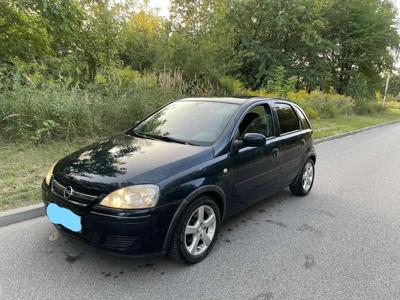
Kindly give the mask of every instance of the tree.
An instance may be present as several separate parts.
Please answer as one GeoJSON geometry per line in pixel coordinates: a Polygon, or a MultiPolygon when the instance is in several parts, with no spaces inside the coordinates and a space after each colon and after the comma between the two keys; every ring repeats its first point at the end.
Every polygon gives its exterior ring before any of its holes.
{"type": "Polygon", "coordinates": [[[120,56],[125,65],[131,65],[133,69],[144,71],[144,70],[153,68],[155,63],[160,59],[161,52],[166,51],[168,38],[165,22],[163,19],[151,13],[144,10],[141,10],[132,16],[124,26],[122,32],[122,46],[120,50],[120,56]]]}
{"type": "Polygon", "coordinates": [[[231,36],[232,31],[225,19],[229,1],[225,0],[198,0],[194,1],[188,0],[173,0],[171,3],[171,14],[169,48],[168,56],[165,60],[165,65],[170,68],[181,68],[186,76],[195,77],[208,77],[215,78],[220,76],[225,73],[226,63],[232,57],[231,36]]]}
{"type": "Polygon", "coordinates": [[[0,0],[0,62],[9,62],[14,58],[19,58],[25,60],[37,59],[46,55],[50,55],[54,54],[50,46],[51,42],[51,38],[46,29],[46,24],[40,15],[33,11],[29,11],[22,5],[18,2],[7,0],[0,0]]]}
{"type": "Polygon", "coordinates": [[[139,71],[166,69],[181,69],[186,78],[207,78],[215,81],[224,76],[230,76],[243,82],[247,88],[257,89],[263,88],[275,81],[283,82],[296,80],[295,89],[305,89],[309,92],[316,89],[329,90],[333,87],[337,92],[351,95],[355,90],[359,96],[360,87],[368,89],[370,94],[380,88],[382,72],[392,70],[393,56],[390,51],[398,48],[400,40],[396,27],[396,13],[389,0],[204,0],[171,0],[170,19],[159,17],[149,9],[147,0],[0,0],[0,62],[12,62],[16,58],[27,63],[39,61],[50,77],[74,78],[76,82],[93,79],[98,72],[106,73],[114,67],[130,66],[139,71]]]}
{"type": "Polygon", "coordinates": [[[313,0],[285,1],[277,0],[252,0],[248,1],[234,1],[227,18],[234,28],[234,34],[235,60],[237,64],[236,75],[250,88],[260,88],[273,79],[276,67],[282,66],[287,70],[289,77],[295,76],[298,80],[298,86],[310,85],[317,86],[320,82],[315,82],[318,77],[321,82],[326,70],[326,66],[319,58],[318,54],[324,43],[320,36],[320,31],[326,26],[319,16],[320,5],[319,1],[313,0]]]}
{"type": "Polygon", "coordinates": [[[297,88],[305,88],[310,91],[316,88],[327,89],[332,85],[340,93],[345,93],[350,82],[355,73],[361,73],[371,87],[375,87],[379,82],[379,74],[392,65],[392,56],[387,49],[399,47],[399,36],[396,30],[395,11],[389,1],[371,0],[334,0],[330,1],[312,0],[285,1],[280,0],[251,0],[247,1],[234,1],[227,18],[234,28],[235,60],[238,64],[235,73],[250,88],[259,88],[263,86],[269,81],[274,79],[274,71],[277,66],[283,66],[288,72],[289,77],[293,76],[297,77],[297,88]]]}
{"type": "Polygon", "coordinates": [[[125,8],[124,4],[116,3],[110,0],[87,0],[86,13],[84,19],[82,28],[78,53],[88,65],[89,73],[91,77],[95,76],[98,70],[107,71],[112,67],[120,64],[118,53],[121,46],[121,28],[126,16],[124,13],[125,8]]]}
{"type": "Polygon", "coordinates": [[[328,46],[322,53],[324,58],[329,64],[331,73],[334,77],[334,87],[340,93],[348,92],[349,83],[356,74],[362,74],[371,90],[378,87],[380,80],[380,73],[392,67],[393,59],[388,48],[398,48],[400,40],[399,35],[396,30],[396,18],[395,11],[390,1],[370,0],[333,0],[327,2],[327,5],[323,8],[322,15],[326,20],[327,25],[323,33],[323,38],[328,42],[328,46]]]}
{"type": "Polygon", "coordinates": [[[68,55],[73,51],[76,51],[79,44],[80,35],[84,17],[86,12],[79,0],[25,0],[25,7],[39,16],[41,16],[47,32],[51,37],[51,46],[54,52],[54,55],[58,57],[68,55]]]}
{"type": "MultiPolygon", "coordinates": [[[[392,75],[389,82],[388,90],[388,94],[394,97],[398,96],[400,93],[400,75],[398,74],[394,75],[392,75]]],[[[386,76],[383,81],[382,79],[382,94],[383,92],[385,87],[386,81],[386,76]]]]}

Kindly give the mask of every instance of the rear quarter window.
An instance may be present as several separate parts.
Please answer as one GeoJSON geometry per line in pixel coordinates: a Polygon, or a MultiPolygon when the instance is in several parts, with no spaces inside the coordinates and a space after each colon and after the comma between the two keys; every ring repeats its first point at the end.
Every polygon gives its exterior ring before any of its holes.
{"type": "Polygon", "coordinates": [[[305,115],[301,110],[296,107],[294,107],[295,110],[297,114],[300,119],[300,121],[302,125],[302,129],[311,129],[311,127],[305,116],[305,115]]]}
{"type": "Polygon", "coordinates": [[[279,103],[281,104],[275,104],[275,108],[274,108],[277,114],[279,123],[280,130],[280,134],[283,134],[298,130],[300,129],[299,120],[296,113],[290,105],[279,103]]]}

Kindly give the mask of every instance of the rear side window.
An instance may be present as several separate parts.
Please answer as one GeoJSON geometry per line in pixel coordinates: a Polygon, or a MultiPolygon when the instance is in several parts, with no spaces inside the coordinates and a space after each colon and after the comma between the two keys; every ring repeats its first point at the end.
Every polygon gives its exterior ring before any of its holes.
{"type": "Polygon", "coordinates": [[[304,114],[301,110],[296,107],[294,107],[295,111],[296,111],[298,116],[299,116],[301,124],[302,124],[302,128],[305,129],[311,129],[310,125],[307,120],[304,114]]]}
{"type": "Polygon", "coordinates": [[[297,116],[295,112],[291,106],[286,104],[276,104],[275,106],[275,110],[277,113],[280,129],[280,133],[283,134],[290,132],[295,131],[300,129],[299,125],[299,121],[297,116]]]}

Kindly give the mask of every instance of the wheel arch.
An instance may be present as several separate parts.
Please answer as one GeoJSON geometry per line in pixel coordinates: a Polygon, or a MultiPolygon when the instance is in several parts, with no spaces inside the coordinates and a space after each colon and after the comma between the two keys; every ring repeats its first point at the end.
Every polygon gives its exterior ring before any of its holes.
{"type": "Polygon", "coordinates": [[[167,252],[170,246],[177,223],[182,214],[190,203],[195,199],[201,196],[208,195],[213,198],[216,202],[220,210],[221,221],[223,220],[226,212],[226,197],[224,192],[219,186],[213,185],[207,185],[198,188],[192,192],[183,200],[174,214],[171,221],[167,231],[163,246],[163,251],[167,252]]]}
{"type": "Polygon", "coordinates": [[[316,154],[313,152],[312,152],[305,156],[303,161],[301,163],[301,167],[300,167],[296,176],[292,183],[296,181],[301,175],[302,170],[306,162],[307,162],[310,158],[313,162],[315,166],[316,160],[316,154]]]}

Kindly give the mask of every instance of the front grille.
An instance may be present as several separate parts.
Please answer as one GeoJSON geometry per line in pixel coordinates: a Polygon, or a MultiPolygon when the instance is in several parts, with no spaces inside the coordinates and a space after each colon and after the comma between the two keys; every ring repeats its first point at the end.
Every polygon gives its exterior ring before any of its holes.
{"type": "Polygon", "coordinates": [[[53,179],[52,182],[52,188],[51,188],[53,193],[74,204],[76,204],[80,206],[86,206],[92,202],[97,199],[97,196],[90,195],[78,192],[73,188],[69,186],[68,187],[64,186],[57,181],[57,180],[53,179]],[[65,190],[68,189],[69,193],[69,197],[65,197],[65,190]]]}
{"type": "Polygon", "coordinates": [[[107,239],[103,246],[110,249],[119,250],[125,250],[133,245],[137,239],[137,237],[136,236],[116,235],[110,235],[107,239]]]}

